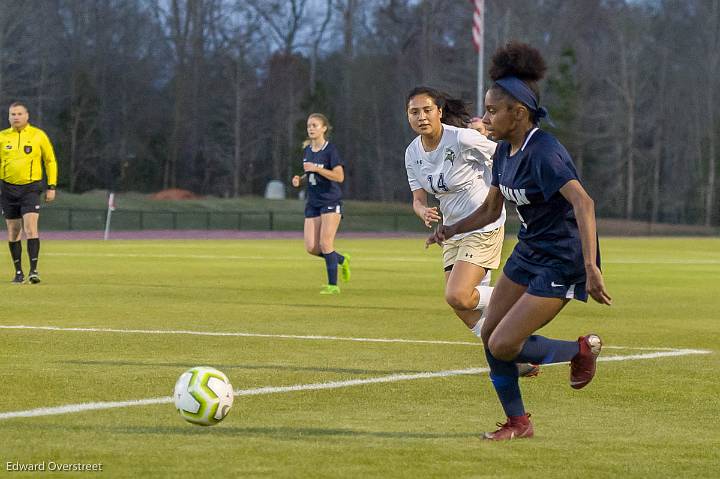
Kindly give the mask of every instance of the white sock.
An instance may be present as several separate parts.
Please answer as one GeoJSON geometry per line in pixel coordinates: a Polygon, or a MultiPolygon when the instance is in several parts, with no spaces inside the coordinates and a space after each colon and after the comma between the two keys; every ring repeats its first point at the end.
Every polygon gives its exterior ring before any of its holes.
{"type": "Polygon", "coordinates": [[[486,274],[483,278],[480,283],[481,286],[489,286],[491,281],[491,270],[487,270],[486,273],[486,274]]]}
{"type": "Polygon", "coordinates": [[[480,317],[475,326],[471,329],[474,335],[475,335],[479,338],[481,338],[481,328],[484,322],[485,318],[485,313],[484,311],[481,317],[480,317]]]}
{"type": "Polygon", "coordinates": [[[489,303],[494,287],[483,285],[481,284],[475,287],[479,294],[479,302],[473,310],[484,311],[489,303]]]}

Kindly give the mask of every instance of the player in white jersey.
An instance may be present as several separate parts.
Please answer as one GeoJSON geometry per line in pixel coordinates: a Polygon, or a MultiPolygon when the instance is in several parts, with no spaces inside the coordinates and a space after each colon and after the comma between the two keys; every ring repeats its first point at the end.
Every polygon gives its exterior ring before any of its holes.
{"type": "MultiPolygon", "coordinates": [[[[491,185],[492,175],[492,158],[497,144],[473,129],[464,127],[471,120],[463,103],[431,88],[418,86],[407,95],[407,113],[410,126],[418,135],[406,149],[405,162],[409,184],[413,194],[413,209],[428,227],[442,219],[444,225],[453,224],[471,213],[483,204],[491,185]],[[428,193],[439,199],[440,208],[428,206],[428,193]]],[[[499,267],[504,234],[505,210],[494,223],[462,235],[457,235],[443,244],[443,263],[446,279],[445,298],[456,314],[479,338],[485,310],[491,298],[490,271],[499,267]]],[[[536,375],[538,371],[536,366],[521,365],[520,375],[536,375]]]]}

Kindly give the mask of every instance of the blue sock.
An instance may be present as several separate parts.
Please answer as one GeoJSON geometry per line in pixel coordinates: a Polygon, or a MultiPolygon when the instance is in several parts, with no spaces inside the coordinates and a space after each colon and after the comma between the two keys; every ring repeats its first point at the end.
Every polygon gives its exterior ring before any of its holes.
{"type": "Polygon", "coordinates": [[[524,407],[518,381],[518,370],[514,361],[502,361],[495,358],[486,347],[485,352],[490,368],[490,378],[507,417],[525,415],[524,407]]]}
{"type": "Polygon", "coordinates": [[[323,255],[325,259],[328,279],[328,285],[337,285],[338,254],[334,251],[323,255]]]}
{"type": "Polygon", "coordinates": [[[528,338],[519,354],[515,359],[515,362],[522,363],[527,362],[535,364],[542,364],[555,363],[569,361],[579,352],[579,345],[577,341],[568,341],[552,339],[537,335],[533,335],[528,338]]]}
{"type": "Polygon", "coordinates": [[[337,258],[338,264],[340,264],[344,263],[345,259],[345,257],[336,251],[334,253],[336,254],[337,258]]]}

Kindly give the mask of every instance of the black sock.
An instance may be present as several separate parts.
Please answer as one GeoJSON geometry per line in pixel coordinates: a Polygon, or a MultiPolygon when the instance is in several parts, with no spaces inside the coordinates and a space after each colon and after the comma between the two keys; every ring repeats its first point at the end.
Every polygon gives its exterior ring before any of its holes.
{"type": "Polygon", "coordinates": [[[337,253],[334,251],[330,253],[324,254],[329,285],[337,285],[337,274],[338,262],[337,253]]]}
{"type": "Polygon", "coordinates": [[[22,244],[20,240],[16,241],[9,241],[9,247],[11,255],[13,261],[16,274],[22,274],[21,255],[22,257],[22,244]]]}
{"type": "Polygon", "coordinates": [[[30,262],[30,272],[35,272],[37,268],[38,259],[40,247],[40,242],[39,238],[32,238],[27,240],[27,249],[28,255],[30,262]]]}

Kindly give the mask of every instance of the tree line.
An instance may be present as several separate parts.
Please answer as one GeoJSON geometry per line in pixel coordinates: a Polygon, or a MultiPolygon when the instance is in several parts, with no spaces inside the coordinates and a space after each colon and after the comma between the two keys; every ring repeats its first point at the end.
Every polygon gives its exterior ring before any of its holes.
{"type": "MultiPolygon", "coordinates": [[[[98,189],[150,191],[174,187],[225,197],[262,193],[268,179],[287,180],[299,170],[307,114],[316,110],[327,114],[334,126],[332,137],[346,162],[346,198],[383,201],[410,199],[403,163],[405,147],[413,137],[406,120],[405,94],[416,85],[428,84],[476,105],[477,54],[471,40],[473,2],[458,0],[25,0],[0,0],[0,100],[4,106],[17,99],[29,104],[32,123],[46,130],[56,146],[60,171],[59,188],[74,192],[98,189]]],[[[720,220],[717,177],[720,147],[720,0],[486,0],[485,59],[499,46],[513,39],[527,42],[540,49],[549,65],[541,100],[551,111],[554,132],[571,152],[600,215],[639,220],[717,225],[720,220]]]]}

